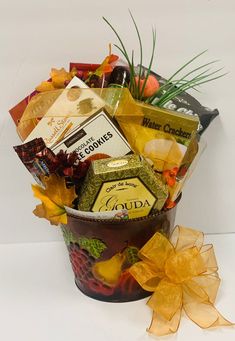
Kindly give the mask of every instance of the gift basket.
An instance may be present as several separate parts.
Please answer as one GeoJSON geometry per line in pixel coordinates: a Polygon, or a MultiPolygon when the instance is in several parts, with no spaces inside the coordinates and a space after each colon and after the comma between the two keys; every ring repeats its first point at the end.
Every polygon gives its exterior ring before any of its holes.
{"type": "Polygon", "coordinates": [[[95,64],[71,62],[69,69],[52,69],[48,80],[42,82],[31,94],[9,111],[11,115],[23,144],[14,147],[17,154],[37,183],[32,185],[33,193],[42,202],[34,209],[34,214],[61,228],[75,276],[75,283],[84,294],[99,300],[111,302],[124,302],[136,300],[153,294],[148,303],[154,311],[150,332],[161,335],[177,331],[183,307],[188,316],[202,327],[231,324],[217,312],[213,305],[219,281],[216,262],[212,247],[203,246],[203,236],[200,232],[181,227],[174,229],[175,214],[185,184],[188,180],[205,146],[201,136],[212,120],[218,115],[218,111],[207,109],[186,91],[190,89],[196,90],[202,84],[223,76],[217,68],[214,72],[208,69],[215,61],[187,70],[204,52],[197,55],[180,68],[170,78],[165,79],[152,70],[156,40],[156,31],[152,32],[152,51],[148,68],[143,66],[143,49],[139,29],[130,12],[140,46],[140,64],[134,62],[134,52],[129,56],[126,48],[118,33],[108,20],[103,18],[118,38],[120,56],[110,53],[101,64],[95,64]],[[200,308],[210,308],[214,319],[198,318],[192,305],[200,301],[200,308]],[[205,289],[206,279],[215,286],[212,292],[205,289]]]}

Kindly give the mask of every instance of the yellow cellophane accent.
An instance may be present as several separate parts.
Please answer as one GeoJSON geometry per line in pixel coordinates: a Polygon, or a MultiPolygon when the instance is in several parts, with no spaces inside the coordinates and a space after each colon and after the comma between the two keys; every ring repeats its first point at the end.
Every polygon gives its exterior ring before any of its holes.
{"type": "Polygon", "coordinates": [[[197,139],[194,136],[187,147],[177,143],[174,136],[164,132],[142,126],[144,115],[152,110],[153,112],[160,110],[162,115],[162,110],[149,105],[134,101],[128,89],[112,88],[89,88],[87,89],[75,88],[69,89],[60,89],[43,92],[33,96],[23,114],[17,127],[17,131],[22,141],[28,141],[40,136],[52,142],[45,142],[50,147],[57,143],[78,126],[102,107],[104,107],[108,113],[116,118],[124,134],[135,153],[140,154],[147,158],[153,165],[156,170],[161,172],[166,170],[179,169],[183,164],[188,170],[186,175],[181,178],[176,178],[174,183],[169,188],[170,200],[175,201],[180,193],[193,168],[191,164],[195,162],[198,147],[197,139]]]}
{"type": "Polygon", "coordinates": [[[41,93],[32,97],[23,114],[17,127],[17,132],[22,140],[23,141],[24,141],[37,125],[41,118],[45,115],[47,111],[50,107],[55,101],[62,92],[62,90],[53,90],[55,91],[50,91],[41,93]]]}
{"type": "Polygon", "coordinates": [[[175,333],[178,329],[181,317],[182,308],[190,319],[202,328],[207,328],[221,326],[229,326],[234,325],[220,314],[214,306],[215,300],[219,286],[220,280],[217,272],[218,268],[214,252],[212,245],[203,245],[204,237],[202,232],[181,226],[177,226],[174,230],[169,240],[164,235],[157,233],[149,240],[139,252],[139,257],[141,261],[134,264],[129,270],[138,283],[146,290],[153,292],[147,304],[153,311],[152,321],[148,331],[159,336],[175,333]]]}
{"type": "Polygon", "coordinates": [[[126,93],[121,95],[121,99],[115,108],[114,115],[125,136],[135,153],[143,155],[152,165],[157,172],[161,172],[174,170],[185,169],[186,173],[177,175],[174,184],[169,185],[169,196],[171,201],[175,201],[192,172],[202,151],[198,152],[199,147],[195,129],[196,129],[196,124],[191,122],[191,118],[186,116],[182,118],[179,113],[174,113],[174,123],[178,127],[182,119],[184,123],[183,126],[188,128],[188,131],[191,131],[191,137],[179,139],[174,135],[164,131],[160,122],[167,125],[170,121],[168,122],[167,110],[133,100],[130,94],[126,93]],[[144,126],[144,121],[149,117],[155,117],[157,123],[159,119],[159,126],[155,125],[155,128],[150,126],[144,126]]]}
{"type": "Polygon", "coordinates": [[[106,103],[105,99],[113,95],[118,90],[109,88],[105,89],[97,88],[98,89],[83,88],[85,89],[77,88],[73,88],[69,89],[60,89],[42,92],[32,97],[21,118],[18,126],[17,127],[17,131],[23,142],[26,139],[44,116],[50,117],[56,119],[70,118],[72,119],[87,118],[100,109],[102,103],[107,112],[112,113],[112,107],[106,103]],[[86,102],[82,99],[87,98],[86,102]],[[100,98],[99,102],[96,101],[100,98]]]}
{"type": "Polygon", "coordinates": [[[174,123],[178,128],[179,122],[183,122],[182,126],[186,127],[193,134],[197,126],[197,122],[191,123],[192,117],[186,116],[181,117],[179,113],[171,112],[171,118],[169,116],[169,111],[142,102],[134,101],[131,95],[125,94],[125,100],[121,100],[115,112],[115,117],[124,133],[125,136],[135,152],[144,156],[152,161],[154,167],[157,171],[161,171],[174,168],[175,167],[179,167],[184,159],[184,164],[191,163],[197,153],[196,148],[187,148],[190,144],[190,137],[180,139],[182,143],[178,144],[174,135],[163,130],[162,122],[166,125],[170,123],[168,119],[174,119],[174,123]],[[148,117],[155,118],[156,123],[155,126],[145,126],[144,121],[148,121],[148,117]],[[183,145],[185,142],[185,148],[183,145]]]}
{"type": "Polygon", "coordinates": [[[135,115],[126,116],[122,115],[116,115],[116,118],[124,134],[134,151],[138,154],[140,154],[152,161],[155,170],[160,171],[160,172],[167,169],[171,169],[175,167],[179,167],[183,159],[184,155],[180,149],[173,135],[168,134],[157,130],[142,126],[141,122],[143,118],[141,113],[136,106],[137,110],[135,115]]]}

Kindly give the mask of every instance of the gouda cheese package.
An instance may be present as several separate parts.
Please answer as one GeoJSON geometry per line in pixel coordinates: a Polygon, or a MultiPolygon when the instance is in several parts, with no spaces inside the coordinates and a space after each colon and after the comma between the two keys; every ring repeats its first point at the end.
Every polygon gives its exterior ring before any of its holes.
{"type": "Polygon", "coordinates": [[[124,209],[128,210],[129,218],[134,218],[146,216],[162,209],[168,196],[168,190],[166,186],[159,175],[155,173],[147,162],[141,157],[137,155],[130,155],[117,158],[112,158],[93,161],[90,167],[80,195],[78,207],[79,210],[97,212],[117,210],[124,209]]]}

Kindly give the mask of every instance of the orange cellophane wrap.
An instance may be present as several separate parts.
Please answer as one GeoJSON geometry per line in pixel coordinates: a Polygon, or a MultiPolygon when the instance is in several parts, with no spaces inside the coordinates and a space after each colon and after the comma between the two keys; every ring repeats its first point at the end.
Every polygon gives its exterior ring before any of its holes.
{"type": "Polygon", "coordinates": [[[147,303],[148,306],[153,309],[153,315],[151,324],[147,331],[159,336],[175,333],[178,329],[181,317],[182,308],[190,319],[202,328],[234,325],[220,314],[214,306],[215,300],[220,283],[220,279],[217,272],[218,268],[214,252],[212,245],[203,245],[204,237],[203,233],[189,228],[178,226],[174,230],[169,240],[164,235],[157,233],[149,240],[139,252],[140,261],[136,263],[130,268],[130,272],[136,280],[145,290],[153,292],[153,294],[147,303]]]}

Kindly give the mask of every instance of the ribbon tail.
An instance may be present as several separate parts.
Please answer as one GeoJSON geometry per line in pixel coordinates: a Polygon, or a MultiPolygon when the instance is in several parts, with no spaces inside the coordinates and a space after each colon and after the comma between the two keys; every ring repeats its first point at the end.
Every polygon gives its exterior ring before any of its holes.
{"type": "Polygon", "coordinates": [[[187,304],[186,305],[185,303],[183,307],[185,312],[191,320],[195,323],[200,327],[204,329],[221,326],[230,326],[234,325],[234,324],[223,317],[214,306],[212,303],[208,302],[192,302],[187,304]]]}
{"type": "Polygon", "coordinates": [[[155,312],[153,312],[152,320],[150,326],[147,330],[148,332],[157,336],[162,336],[170,334],[177,332],[177,331],[179,327],[181,316],[181,308],[179,308],[174,315],[170,320],[165,319],[163,316],[155,312]]]}

